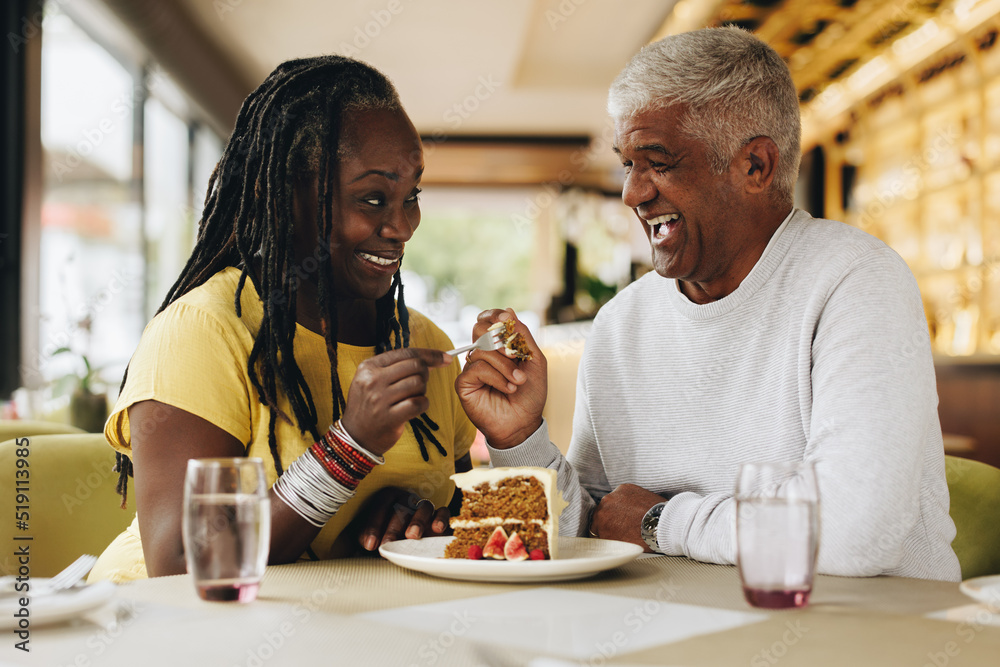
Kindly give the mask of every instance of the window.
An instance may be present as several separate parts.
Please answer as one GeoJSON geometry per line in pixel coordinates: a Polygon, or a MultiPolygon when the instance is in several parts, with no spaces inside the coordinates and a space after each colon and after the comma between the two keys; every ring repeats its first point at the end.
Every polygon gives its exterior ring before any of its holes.
{"type": "Polygon", "coordinates": [[[143,325],[143,291],[142,211],[133,183],[133,106],[137,94],[136,77],[52,4],[48,6],[43,26],[41,131],[43,148],[44,180],[40,242],[40,332],[38,370],[45,380],[77,370],[80,359],[55,353],[67,347],[79,355],[87,355],[94,366],[112,365],[123,366],[122,352],[134,348],[143,325]]]}
{"type": "MultiPolygon", "coordinates": [[[[84,355],[91,366],[102,369],[99,378],[113,393],[144,328],[179,273],[193,246],[208,178],[223,148],[218,137],[196,121],[182,94],[166,77],[138,58],[128,57],[95,39],[62,3],[48,2],[43,23],[41,126],[44,168],[39,271],[39,335],[36,359],[25,364],[26,382],[35,386],[83,369],[84,355]]],[[[50,419],[66,398],[47,396],[45,404],[29,406],[50,419]]]]}

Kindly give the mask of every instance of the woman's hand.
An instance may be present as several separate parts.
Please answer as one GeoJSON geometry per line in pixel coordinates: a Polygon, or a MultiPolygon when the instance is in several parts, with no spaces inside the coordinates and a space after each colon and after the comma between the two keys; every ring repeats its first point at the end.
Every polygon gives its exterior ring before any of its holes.
{"type": "Polygon", "coordinates": [[[473,330],[473,340],[498,321],[515,320],[515,332],[521,333],[531,353],[531,359],[519,361],[508,357],[501,351],[474,351],[456,381],[456,391],[470,419],[485,436],[492,447],[506,449],[521,443],[541,425],[547,390],[547,361],[526,327],[518,321],[513,310],[487,310],[480,314],[473,330]]]}
{"type": "Polygon", "coordinates": [[[408,421],[417,417],[429,407],[429,401],[425,395],[430,368],[445,366],[451,362],[451,357],[440,350],[416,348],[406,348],[385,352],[365,361],[359,365],[351,384],[342,420],[343,426],[354,439],[370,452],[380,456],[398,442],[408,421]]]}
{"type": "Polygon", "coordinates": [[[419,539],[424,536],[435,536],[444,535],[449,528],[450,513],[447,507],[435,509],[433,503],[407,490],[395,487],[386,487],[377,492],[366,504],[358,518],[360,525],[358,536],[359,543],[366,551],[374,551],[382,544],[405,538],[410,539],[419,539]]]}

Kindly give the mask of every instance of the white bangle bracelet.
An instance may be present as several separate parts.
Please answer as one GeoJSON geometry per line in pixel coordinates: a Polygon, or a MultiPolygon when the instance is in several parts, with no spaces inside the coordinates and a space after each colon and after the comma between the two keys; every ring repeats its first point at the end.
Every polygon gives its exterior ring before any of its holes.
{"type": "Polygon", "coordinates": [[[334,516],[341,506],[353,497],[354,492],[330,476],[319,461],[308,450],[289,466],[288,470],[276,481],[273,487],[275,494],[285,502],[289,507],[312,525],[321,528],[334,516]]]}

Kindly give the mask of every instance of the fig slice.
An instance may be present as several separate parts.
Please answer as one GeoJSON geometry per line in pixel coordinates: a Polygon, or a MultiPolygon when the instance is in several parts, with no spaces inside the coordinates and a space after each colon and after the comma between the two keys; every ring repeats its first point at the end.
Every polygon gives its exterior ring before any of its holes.
{"type": "Polygon", "coordinates": [[[483,557],[501,560],[505,558],[504,552],[505,546],[508,541],[508,537],[502,526],[497,526],[491,535],[483,549],[483,557]]]}
{"type": "Polygon", "coordinates": [[[528,559],[528,554],[526,548],[517,532],[513,532],[510,536],[505,545],[503,551],[504,555],[508,561],[519,561],[528,559]]]}

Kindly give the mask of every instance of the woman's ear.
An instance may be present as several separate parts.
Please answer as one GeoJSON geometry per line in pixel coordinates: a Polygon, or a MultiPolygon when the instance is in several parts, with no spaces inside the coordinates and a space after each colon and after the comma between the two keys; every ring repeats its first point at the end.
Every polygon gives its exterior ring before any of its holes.
{"type": "Polygon", "coordinates": [[[770,187],[774,179],[779,160],[779,149],[770,137],[760,136],[752,139],[741,150],[737,159],[745,176],[743,177],[744,187],[748,193],[762,193],[770,187]]]}

